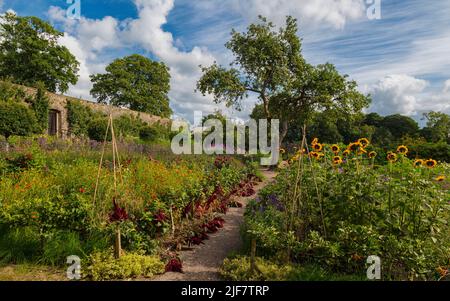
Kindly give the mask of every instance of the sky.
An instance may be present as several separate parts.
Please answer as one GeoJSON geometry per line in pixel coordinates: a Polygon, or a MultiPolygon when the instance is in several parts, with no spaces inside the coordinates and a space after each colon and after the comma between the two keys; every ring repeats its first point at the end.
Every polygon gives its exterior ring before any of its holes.
{"type": "Polygon", "coordinates": [[[195,85],[201,74],[199,65],[208,66],[215,62],[227,66],[233,59],[232,54],[223,45],[229,40],[231,30],[245,31],[248,25],[258,20],[258,15],[265,16],[279,26],[284,24],[285,16],[290,15],[298,19],[304,57],[312,64],[333,63],[341,73],[358,82],[360,91],[372,95],[372,104],[366,111],[386,115],[398,113],[410,116],[420,121],[422,114],[431,110],[450,113],[450,0],[216,0],[6,0],[0,0],[1,12],[11,10],[22,16],[34,15],[46,20],[65,34],[60,40],[77,58],[80,63],[79,82],[68,90],[67,95],[93,100],[89,92],[92,86],[89,79],[90,74],[103,73],[107,65],[115,59],[135,53],[166,63],[170,68],[171,78],[170,105],[174,112],[174,118],[183,118],[192,121],[194,109],[208,114],[220,109],[230,117],[245,120],[258,100],[253,94],[243,102],[243,110],[239,112],[214,104],[210,95],[204,96],[195,91],[195,85]],[[80,1],[80,19],[68,18],[67,11],[73,1],[80,1]],[[379,18],[373,18],[379,12],[379,18]]]}

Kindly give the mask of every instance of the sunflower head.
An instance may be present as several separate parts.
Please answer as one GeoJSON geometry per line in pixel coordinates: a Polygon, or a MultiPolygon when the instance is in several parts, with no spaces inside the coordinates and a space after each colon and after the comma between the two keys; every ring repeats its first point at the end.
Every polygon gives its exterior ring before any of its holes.
{"type": "Polygon", "coordinates": [[[312,146],[314,146],[314,145],[319,143],[319,139],[318,138],[314,138],[312,142],[311,143],[312,146]]]}
{"type": "Polygon", "coordinates": [[[281,154],[285,154],[286,152],[287,151],[283,148],[280,148],[280,152],[281,154]]]}
{"type": "Polygon", "coordinates": [[[438,182],[442,182],[446,179],[445,176],[442,175],[437,177],[434,179],[438,182]]]}
{"type": "Polygon", "coordinates": [[[421,167],[422,165],[426,165],[425,164],[424,160],[420,159],[416,159],[413,164],[415,168],[416,167],[421,167]]]}
{"type": "Polygon", "coordinates": [[[391,152],[389,152],[387,156],[388,161],[392,162],[396,162],[397,160],[397,155],[395,153],[391,152]]]}
{"type": "Polygon", "coordinates": [[[362,144],[359,142],[354,142],[349,144],[347,149],[350,151],[355,152],[359,150],[361,147],[362,149],[362,144]]]}
{"type": "Polygon", "coordinates": [[[433,168],[437,165],[437,161],[432,159],[427,160],[425,162],[425,166],[429,168],[433,168]]]}
{"type": "Polygon", "coordinates": [[[316,160],[319,156],[319,153],[315,152],[311,152],[310,155],[312,158],[316,158],[316,160]]]}
{"type": "Polygon", "coordinates": [[[369,152],[368,157],[372,159],[376,157],[377,155],[378,154],[374,151],[370,151],[372,152],[369,152]]]}
{"type": "Polygon", "coordinates": [[[397,153],[404,155],[408,155],[407,154],[409,151],[407,147],[403,145],[399,145],[401,146],[398,146],[397,151],[397,153]]]}
{"type": "Polygon", "coordinates": [[[357,152],[358,155],[366,154],[368,152],[362,147],[361,146],[357,152]]]}
{"type": "Polygon", "coordinates": [[[332,152],[336,154],[339,153],[340,149],[340,148],[337,144],[333,144],[331,147],[332,152]]]}
{"type": "Polygon", "coordinates": [[[339,156],[334,156],[333,159],[333,164],[336,165],[342,164],[343,161],[341,157],[339,156]]]}
{"type": "Polygon", "coordinates": [[[318,152],[322,151],[323,147],[323,145],[319,143],[317,143],[313,145],[313,147],[314,151],[318,152]]]}
{"type": "Polygon", "coordinates": [[[291,159],[289,161],[288,159],[288,164],[291,164],[289,165],[293,164],[294,161],[291,159]]]}
{"type": "Polygon", "coordinates": [[[370,141],[366,138],[362,138],[358,140],[358,143],[360,143],[362,148],[366,148],[370,143],[370,141]]]}
{"type": "Polygon", "coordinates": [[[351,152],[347,149],[341,154],[345,157],[348,156],[350,153],[351,152]]]}

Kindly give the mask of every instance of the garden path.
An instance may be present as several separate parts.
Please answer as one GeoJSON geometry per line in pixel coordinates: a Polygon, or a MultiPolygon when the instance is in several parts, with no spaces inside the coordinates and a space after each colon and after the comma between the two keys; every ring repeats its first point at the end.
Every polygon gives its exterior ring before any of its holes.
{"type": "MultiPolygon", "coordinates": [[[[218,270],[223,261],[230,253],[239,251],[242,246],[242,242],[240,234],[240,226],[243,224],[245,208],[248,202],[256,196],[254,195],[250,197],[240,197],[236,200],[243,204],[243,208],[230,208],[226,215],[223,216],[225,222],[224,227],[214,234],[210,234],[209,239],[204,241],[204,244],[199,245],[188,251],[181,251],[180,254],[183,264],[183,273],[177,273],[169,272],[152,279],[156,281],[215,281],[220,280],[218,270]]],[[[275,178],[276,172],[268,170],[261,170],[265,178],[263,182],[258,183],[254,188],[257,193],[275,178]]]]}

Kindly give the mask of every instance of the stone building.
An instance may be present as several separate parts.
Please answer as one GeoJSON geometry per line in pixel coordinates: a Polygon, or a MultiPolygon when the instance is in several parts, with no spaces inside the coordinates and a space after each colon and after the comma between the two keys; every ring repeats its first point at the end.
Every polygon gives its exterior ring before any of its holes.
{"type": "MultiPolygon", "coordinates": [[[[79,100],[94,111],[103,113],[109,115],[111,112],[113,118],[125,115],[136,117],[150,125],[157,123],[169,125],[170,123],[170,119],[164,118],[146,113],[138,112],[124,108],[121,108],[107,105],[95,103],[94,102],[53,93],[47,92],[47,96],[50,104],[49,117],[48,134],[57,136],[63,138],[67,137],[69,134],[69,126],[68,117],[67,102],[71,100],[79,100]]],[[[36,93],[36,89],[28,87],[21,86],[27,95],[34,96],[36,93]]]]}

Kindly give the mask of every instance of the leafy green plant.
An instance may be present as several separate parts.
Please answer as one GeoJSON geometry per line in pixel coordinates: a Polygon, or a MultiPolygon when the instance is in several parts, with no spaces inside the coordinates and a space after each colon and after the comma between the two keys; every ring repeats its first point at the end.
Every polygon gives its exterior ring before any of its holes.
{"type": "Polygon", "coordinates": [[[112,251],[101,252],[93,253],[89,258],[90,264],[88,268],[86,269],[84,277],[95,281],[119,279],[126,279],[140,277],[150,278],[155,275],[164,273],[165,265],[158,256],[146,256],[134,253],[125,254],[118,259],[114,259],[112,251]]]}

